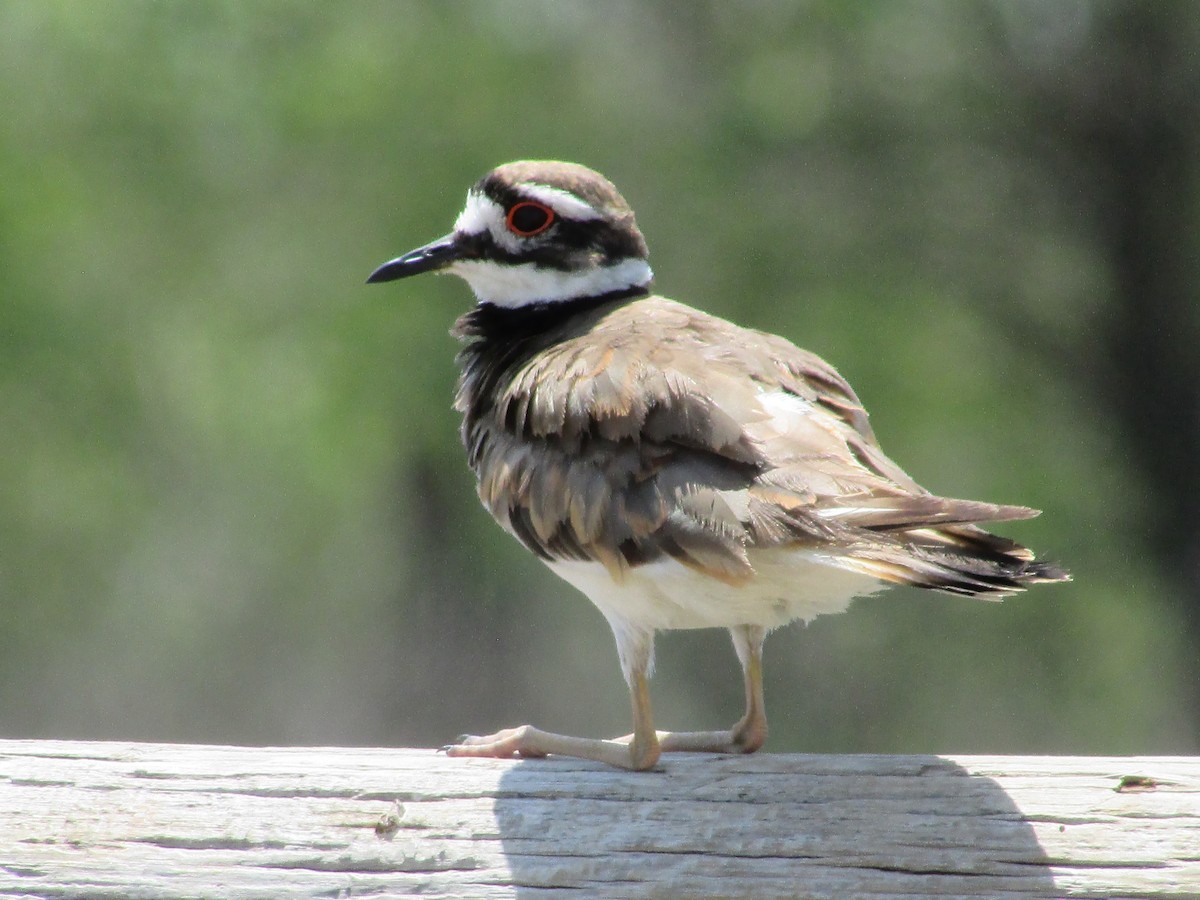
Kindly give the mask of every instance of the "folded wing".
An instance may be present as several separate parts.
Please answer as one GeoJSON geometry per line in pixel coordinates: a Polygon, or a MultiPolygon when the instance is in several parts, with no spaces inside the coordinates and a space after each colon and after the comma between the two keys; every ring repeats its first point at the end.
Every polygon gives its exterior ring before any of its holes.
{"type": "Polygon", "coordinates": [[[972,523],[1030,518],[1037,510],[935,496],[917,484],[881,451],[854,391],[829,364],[778,337],[746,329],[657,297],[590,318],[573,333],[551,335],[550,344],[492,375],[501,399],[487,408],[474,405],[468,377],[458,400],[465,413],[464,436],[483,502],[507,528],[544,559],[597,559],[618,579],[626,569],[667,556],[734,586],[756,577],[749,551],[821,550],[828,563],[882,580],[972,595],[1000,596],[1036,581],[1062,580],[1067,574],[1012,541],[985,532],[972,523]]]}

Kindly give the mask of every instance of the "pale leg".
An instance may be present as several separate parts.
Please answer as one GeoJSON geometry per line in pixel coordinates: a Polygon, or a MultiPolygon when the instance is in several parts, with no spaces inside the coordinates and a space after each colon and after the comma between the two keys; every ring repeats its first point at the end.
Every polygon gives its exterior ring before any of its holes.
{"type": "Polygon", "coordinates": [[[615,740],[573,737],[543,731],[528,725],[503,730],[488,736],[464,736],[458,743],[443,748],[448,756],[508,758],[515,756],[538,757],[554,754],[593,760],[619,767],[636,770],[650,769],[657,762],[660,752],[659,740],[654,728],[649,693],[649,678],[653,655],[653,632],[632,630],[619,623],[612,623],[624,672],[630,691],[634,730],[632,734],[615,740]]]}
{"type": "Polygon", "coordinates": [[[634,733],[612,740],[573,737],[546,732],[526,725],[485,736],[465,736],[459,743],[444,748],[448,755],[509,758],[514,756],[539,757],[554,754],[594,760],[623,768],[642,770],[653,767],[662,751],[684,752],[750,753],[760,749],[768,735],[762,681],[762,651],[766,630],[758,626],[740,626],[729,629],[743,671],[746,701],[746,712],[729,730],[686,732],[654,731],[648,685],[652,659],[653,634],[624,631],[614,624],[623,669],[629,684],[634,724],[634,733]]]}
{"type": "Polygon", "coordinates": [[[746,713],[728,731],[682,732],[659,732],[658,737],[662,751],[681,751],[735,753],[751,753],[762,747],[767,735],[767,729],[762,680],[762,649],[766,634],[765,629],[757,626],[740,626],[729,629],[743,671],[746,700],[746,713]]]}

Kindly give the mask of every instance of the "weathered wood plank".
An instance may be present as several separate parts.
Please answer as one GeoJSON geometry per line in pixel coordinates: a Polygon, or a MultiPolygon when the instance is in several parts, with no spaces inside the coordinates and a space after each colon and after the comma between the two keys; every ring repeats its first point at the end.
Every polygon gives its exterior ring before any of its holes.
{"type": "Polygon", "coordinates": [[[1200,759],[762,755],[746,757],[668,756],[658,772],[626,773],[574,760],[497,761],[449,759],[432,751],[347,748],[259,748],[41,741],[0,741],[0,897],[177,898],[246,898],[423,896],[484,898],[522,896],[620,897],[1200,897],[1200,759]]]}

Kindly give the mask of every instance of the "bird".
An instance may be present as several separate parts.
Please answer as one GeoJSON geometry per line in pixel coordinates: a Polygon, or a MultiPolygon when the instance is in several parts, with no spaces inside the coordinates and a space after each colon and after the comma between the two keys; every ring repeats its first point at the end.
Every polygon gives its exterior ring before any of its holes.
{"type": "Polygon", "coordinates": [[[565,755],[634,770],[653,769],[664,752],[750,753],[767,739],[762,653],[767,632],[792,622],[845,611],[852,600],[897,584],[995,600],[1039,583],[1070,580],[1068,571],[978,524],[1032,518],[1038,509],[937,496],[919,485],[882,451],[854,389],[829,363],[778,335],[743,327],[654,293],[647,245],[630,206],[607,177],[578,163],[526,159],[499,166],[471,186],[451,233],[378,266],[367,283],[387,282],[428,272],[455,274],[467,282],[477,302],[453,324],[461,371],[455,399],[462,439],[481,502],[501,526],[599,609],[611,628],[632,708],[633,732],[614,739],[561,736],[526,724],[487,735],[465,735],[443,749],[449,756],[513,758],[565,755]],[[742,669],[746,712],[726,731],[657,731],[649,691],[657,631],[700,628],[727,628],[742,669]]]}

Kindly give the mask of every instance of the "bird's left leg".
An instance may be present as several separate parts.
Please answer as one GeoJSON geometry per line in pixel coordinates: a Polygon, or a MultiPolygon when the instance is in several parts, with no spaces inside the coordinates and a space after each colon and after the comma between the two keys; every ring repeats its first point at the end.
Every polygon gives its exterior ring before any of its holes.
{"type": "Polygon", "coordinates": [[[762,650],[767,630],[759,626],[744,625],[729,629],[743,671],[746,699],[746,712],[728,731],[680,732],[657,732],[662,751],[681,751],[735,753],[750,753],[760,749],[768,735],[763,693],[762,650]]]}

